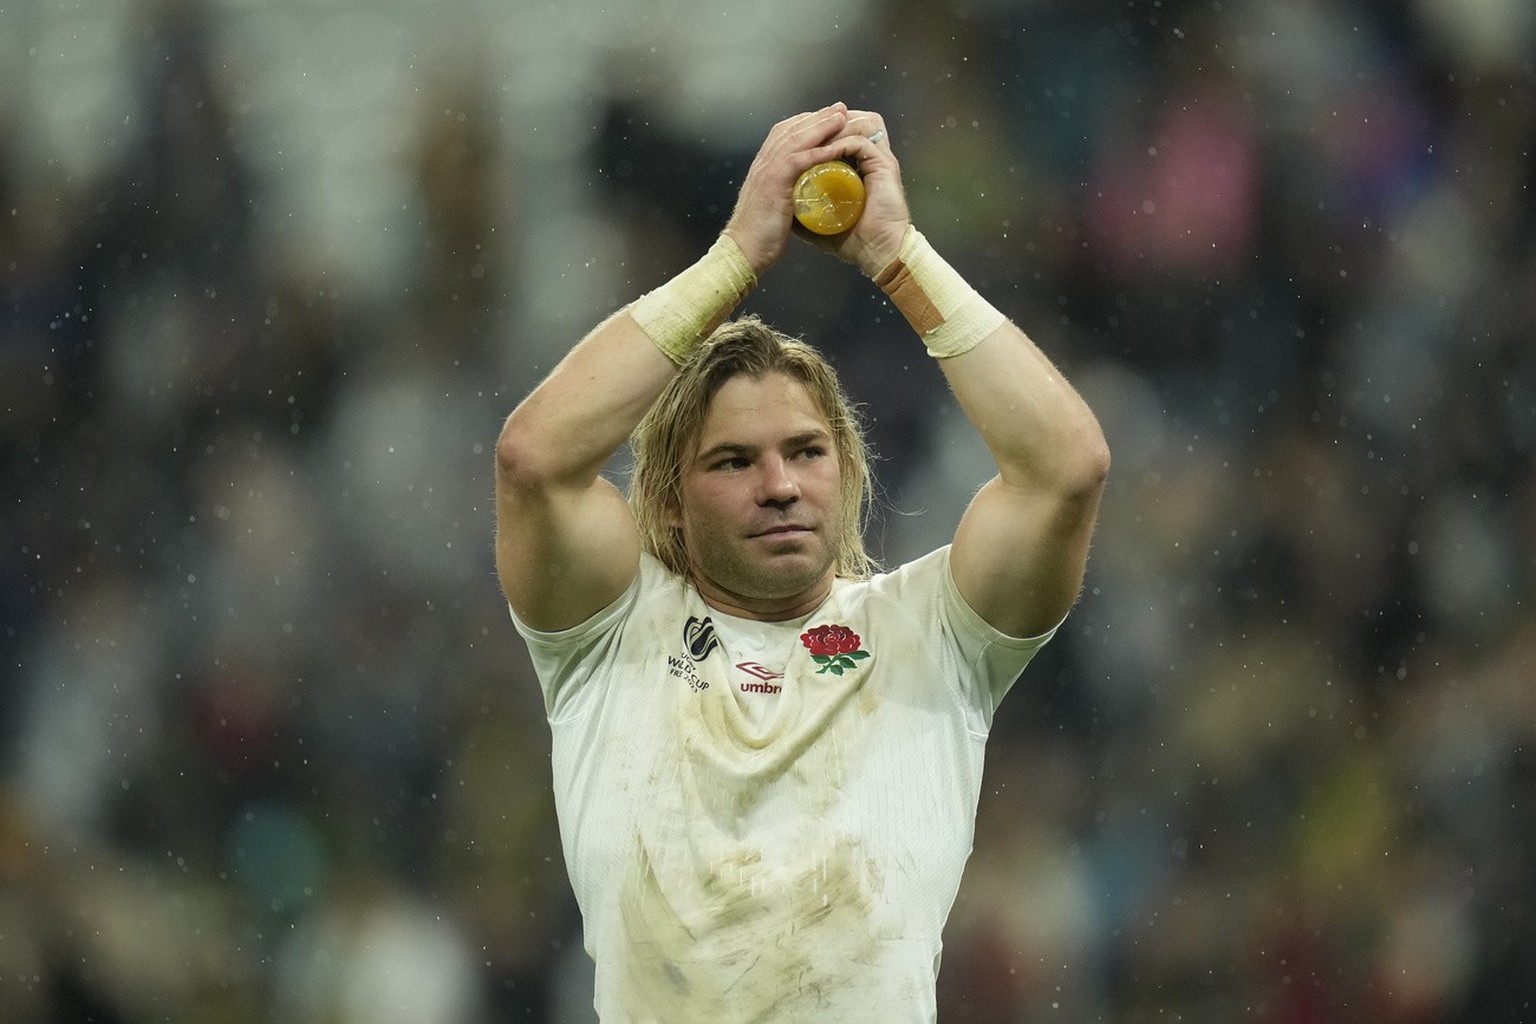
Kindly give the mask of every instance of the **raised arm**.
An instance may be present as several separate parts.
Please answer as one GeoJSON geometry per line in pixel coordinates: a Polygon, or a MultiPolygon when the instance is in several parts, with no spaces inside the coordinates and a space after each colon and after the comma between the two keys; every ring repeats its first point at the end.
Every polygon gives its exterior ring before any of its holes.
{"type": "MultiPolygon", "coordinates": [[[[865,216],[852,236],[830,247],[856,264],[886,292],[939,362],[950,388],[995,460],[999,471],[974,497],[957,528],[950,559],[956,584],[968,603],[992,625],[1011,636],[1036,636],[1060,622],[1078,596],[1109,461],[1107,444],[1093,412],[1032,340],[970,288],[909,223],[897,162],[886,143],[869,145],[865,138],[859,161],[869,195],[865,216]]],[[[884,140],[883,123],[877,114],[854,111],[849,121],[884,140]]]]}
{"type": "Polygon", "coordinates": [[[1105,438],[1091,410],[1039,348],[1011,322],[1005,321],[971,350],[939,361],[951,388],[996,461],[999,471],[974,497],[957,527],[951,558],[956,582],[969,604],[998,629],[1013,636],[1035,636],[1058,624],[1079,595],[1110,458],[1105,438]]]}
{"type": "Polygon", "coordinates": [[[792,182],[807,166],[846,154],[851,144],[840,135],[848,119],[845,106],[837,104],[782,121],[770,131],[742,186],[735,210],[721,237],[699,263],[607,319],[580,342],[506,419],[497,444],[497,568],[506,597],[519,618],[534,628],[553,631],[577,625],[617,598],[635,577],[640,555],[640,537],[623,494],[599,473],[649,409],[683,360],[736,306],[755,280],[779,259],[790,233],[792,182]]]}
{"type": "Polygon", "coordinates": [[[519,618],[536,629],[553,631],[578,624],[618,597],[636,575],[640,550],[639,536],[622,493],[598,474],[674,373],[674,366],[624,310],[591,331],[507,418],[497,443],[497,569],[506,597],[519,618]]]}

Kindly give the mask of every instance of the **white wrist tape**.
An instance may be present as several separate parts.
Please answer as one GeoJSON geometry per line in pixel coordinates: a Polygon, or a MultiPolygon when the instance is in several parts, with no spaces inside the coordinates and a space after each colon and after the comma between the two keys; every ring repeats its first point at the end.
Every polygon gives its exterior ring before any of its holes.
{"type": "Polygon", "coordinates": [[[628,313],[662,352],[678,365],[683,364],[713,330],[719,326],[756,283],[756,276],[741,249],[729,235],[723,233],[702,258],[666,283],[640,297],[629,308],[628,313]]]}
{"type": "Polygon", "coordinates": [[[948,358],[970,350],[1005,322],[1006,317],[979,294],[937,253],[922,234],[909,224],[897,257],[874,280],[922,338],[931,357],[948,358]]]}

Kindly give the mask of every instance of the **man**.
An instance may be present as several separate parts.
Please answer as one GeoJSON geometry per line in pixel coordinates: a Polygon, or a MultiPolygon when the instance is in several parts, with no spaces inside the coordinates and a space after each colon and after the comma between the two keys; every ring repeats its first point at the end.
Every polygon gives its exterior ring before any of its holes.
{"type": "Polygon", "coordinates": [[[933,1021],[940,938],[972,840],[986,734],[998,701],[1078,595],[1109,456],[1094,415],[1032,342],[963,281],[911,225],[897,162],[879,115],[836,104],[776,124],[750,167],[724,234],[698,263],[611,317],[584,338],[508,418],[498,444],[498,573],[545,690],[562,840],[597,972],[596,1004],[604,1022],[933,1021]],[[859,428],[829,367],[813,350],[749,318],[717,329],[795,233],[861,268],[914,326],[999,467],[970,503],[950,545],[886,574],[872,576],[858,535],[868,473],[859,428]],[[856,161],[868,194],[861,220],[842,236],[813,237],[793,227],[791,186],[808,166],[835,158],[856,161]],[[632,433],[636,464],[629,502],[599,471],[632,433]]]}

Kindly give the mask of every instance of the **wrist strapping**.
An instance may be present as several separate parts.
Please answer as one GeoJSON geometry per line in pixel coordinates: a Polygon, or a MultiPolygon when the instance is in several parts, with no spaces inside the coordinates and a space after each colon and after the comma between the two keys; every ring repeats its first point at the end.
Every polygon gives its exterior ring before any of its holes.
{"type": "Polygon", "coordinates": [[[629,308],[629,314],[662,352],[681,366],[714,329],[719,326],[756,283],[756,276],[741,249],[729,235],[723,233],[702,258],[666,283],[640,297],[629,308]]]}
{"type": "Polygon", "coordinates": [[[931,357],[949,358],[970,350],[1005,322],[1006,317],[978,293],[937,252],[920,232],[909,224],[896,259],[877,275],[875,282],[920,335],[931,357]]]}

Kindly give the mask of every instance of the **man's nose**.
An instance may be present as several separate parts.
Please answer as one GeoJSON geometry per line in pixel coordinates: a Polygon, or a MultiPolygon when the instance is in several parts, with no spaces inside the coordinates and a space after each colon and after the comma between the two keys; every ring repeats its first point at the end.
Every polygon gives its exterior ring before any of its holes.
{"type": "Polygon", "coordinates": [[[778,504],[798,499],[799,494],[799,486],[787,460],[776,457],[763,460],[761,477],[759,482],[761,502],[778,504]]]}

